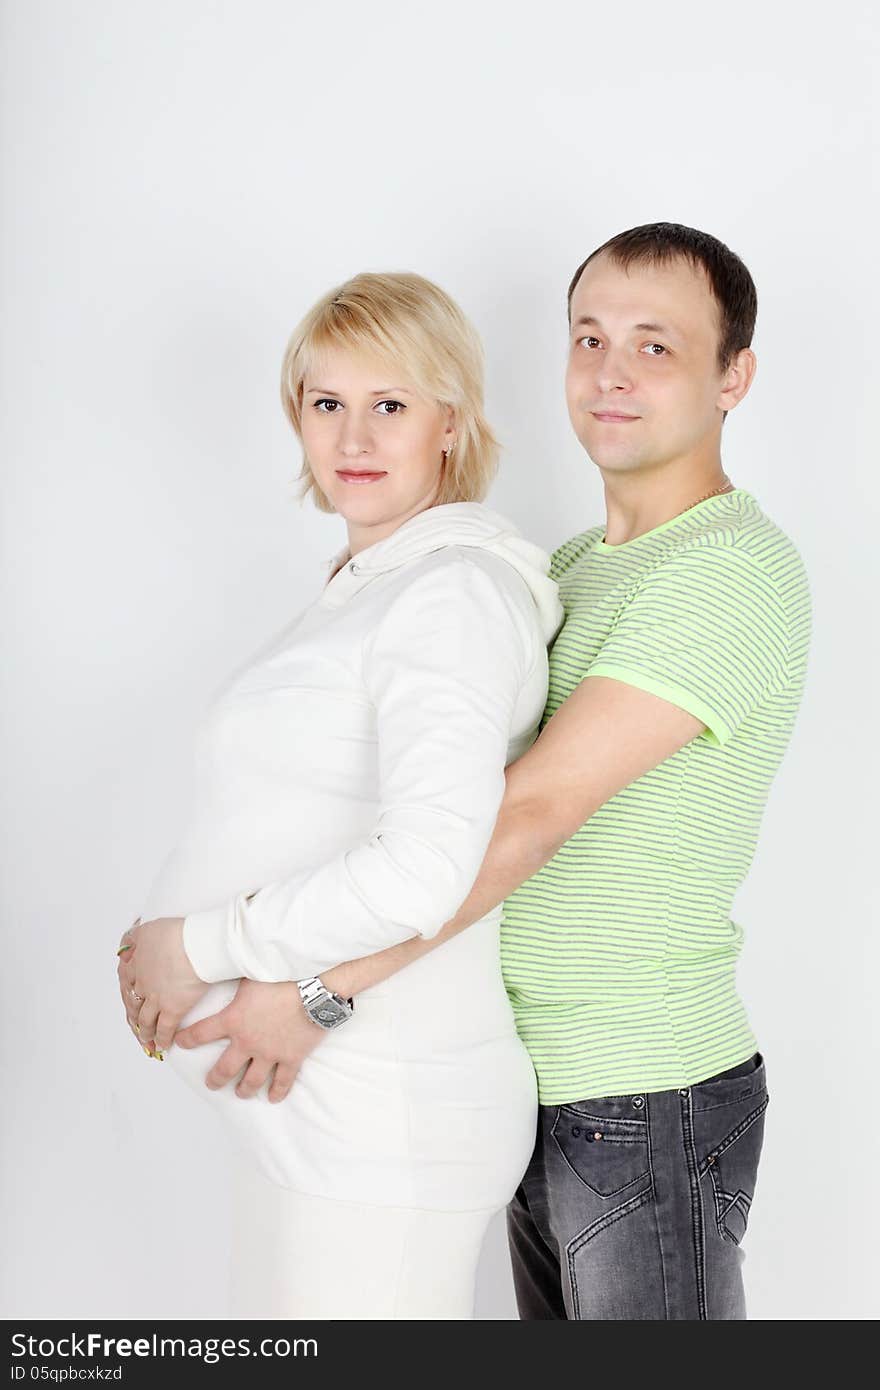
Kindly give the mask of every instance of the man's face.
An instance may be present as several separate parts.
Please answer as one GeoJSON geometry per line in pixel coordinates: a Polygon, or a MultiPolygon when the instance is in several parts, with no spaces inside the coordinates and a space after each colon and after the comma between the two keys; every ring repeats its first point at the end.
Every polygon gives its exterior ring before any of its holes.
{"type": "Polygon", "coordinates": [[[663,266],[631,266],[628,272],[602,254],[584,268],[572,296],[570,340],[566,384],[568,410],[575,433],[593,461],[605,472],[620,474],[651,470],[671,461],[716,449],[724,411],[731,403],[721,396],[726,377],[718,368],[719,311],[704,271],[679,258],[663,266]]]}

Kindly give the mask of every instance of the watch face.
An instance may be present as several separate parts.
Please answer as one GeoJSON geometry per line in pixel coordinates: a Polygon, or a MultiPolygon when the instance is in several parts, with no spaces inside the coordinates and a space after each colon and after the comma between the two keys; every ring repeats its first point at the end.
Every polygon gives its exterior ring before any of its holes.
{"type": "Polygon", "coordinates": [[[339,1003],[331,996],[325,996],[312,1005],[309,1011],[314,1021],[326,1028],[331,1028],[337,1026],[350,1017],[350,1010],[344,1005],[339,1003]]]}

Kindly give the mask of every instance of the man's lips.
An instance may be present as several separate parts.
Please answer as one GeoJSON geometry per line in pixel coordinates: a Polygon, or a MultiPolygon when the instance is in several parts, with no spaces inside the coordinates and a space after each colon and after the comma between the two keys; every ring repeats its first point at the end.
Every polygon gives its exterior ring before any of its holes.
{"type": "Polygon", "coordinates": [[[639,416],[626,414],[617,412],[602,411],[604,412],[590,412],[596,419],[602,422],[613,423],[620,423],[629,422],[640,418],[639,416]]]}

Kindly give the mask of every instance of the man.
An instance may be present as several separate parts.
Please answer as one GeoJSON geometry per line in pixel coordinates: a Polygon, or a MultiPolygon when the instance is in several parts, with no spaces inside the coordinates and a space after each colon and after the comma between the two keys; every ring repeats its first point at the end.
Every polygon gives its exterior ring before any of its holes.
{"type": "MultiPolygon", "coordinates": [[[[478,919],[506,898],[501,957],[517,1024],[539,1076],[540,1119],[533,1160],[508,1213],[519,1315],[531,1319],[732,1319],[745,1317],[741,1244],[755,1187],[767,1094],[764,1063],[734,984],[742,931],[729,917],[733,897],[750,864],[769,787],[789,739],[804,682],[809,634],[809,598],[803,567],[791,542],[721,468],[722,421],[747,393],[754,375],[755,286],[743,262],[712,236],[665,222],[622,233],[598,249],[576,271],[569,290],[568,409],[576,434],[603,477],[608,520],[563,544],[552,559],[567,617],[551,652],[549,698],[542,732],[533,747],[507,771],[507,789],[489,850],[467,901],[440,933],[325,972],[322,983],[342,997],[359,993],[478,919]]],[[[229,1009],[176,1035],[183,1047],[226,1036],[234,1040],[208,1078],[223,1086],[254,1056],[237,1094],[252,1095],[279,1060],[269,1097],[286,1095],[300,1058],[321,1039],[313,1023],[289,1006],[296,985],[279,985],[274,1013],[262,995],[258,1054],[246,980],[229,1009]]]]}

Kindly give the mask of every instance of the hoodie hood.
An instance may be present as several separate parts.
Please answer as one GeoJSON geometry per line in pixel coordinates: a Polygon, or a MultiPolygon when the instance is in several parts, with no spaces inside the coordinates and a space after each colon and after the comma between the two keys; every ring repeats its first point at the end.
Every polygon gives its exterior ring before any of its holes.
{"type": "Polygon", "coordinates": [[[403,524],[391,535],[360,552],[351,560],[347,546],[328,561],[328,573],[344,560],[345,564],[326,585],[324,599],[335,604],[344,602],[373,579],[448,546],[474,547],[496,554],[512,566],[526,582],[536,605],[545,642],[549,643],[561,625],[564,614],[555,581],[549,578],[550,558],[540,547],[526,540],[508,519],[479,503],[460,502],[439,505],[424,510],[403,524]]]}

